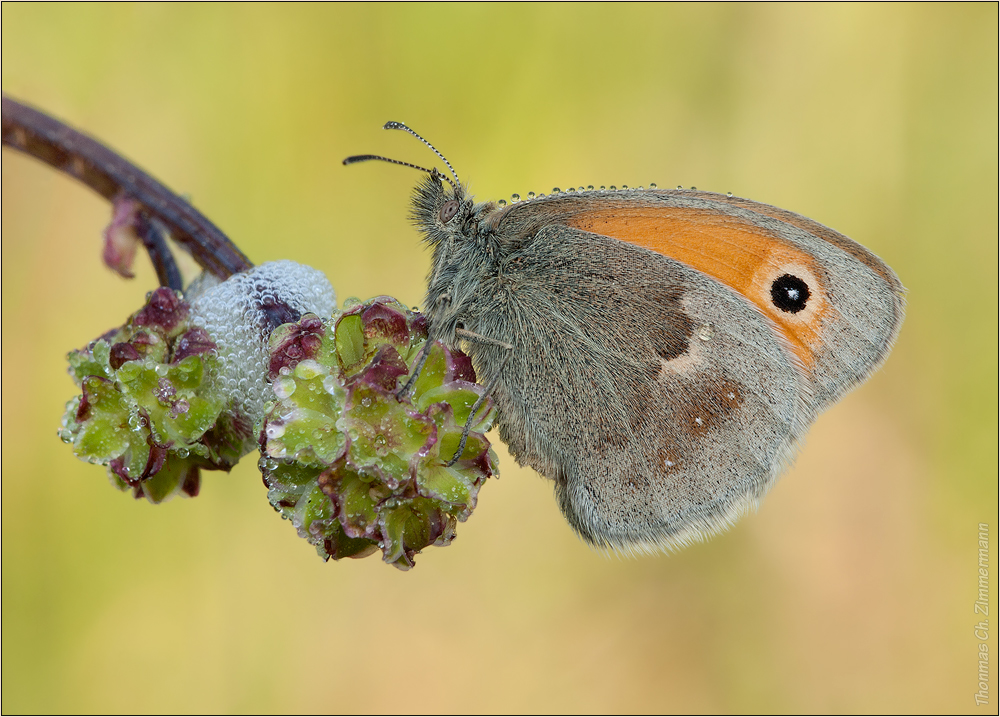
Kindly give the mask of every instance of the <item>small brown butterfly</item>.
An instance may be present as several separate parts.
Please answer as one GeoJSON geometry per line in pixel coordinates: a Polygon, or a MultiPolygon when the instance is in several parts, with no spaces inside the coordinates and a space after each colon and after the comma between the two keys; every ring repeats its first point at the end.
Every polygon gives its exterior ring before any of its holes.
{"type": "Polygon", "coordinates": [[[904,289],[894,272],[870,251],[844,236],[800,215],[745,199],[694,190],[606,188],[559,191],[513,203],[475,202],[443,156],[404,124],[388,123],[385,128],[406,130],[436,151],[452,176],[372,154],[348,158],[344,164],[376,158],[428,172],[415,190],[412,215],[434,254],[426,301],[431,338],[462,347],[473,359],[476,371],[497,404],[500,436],[516,459],[555,481],[557,498],[568,521],[589,543],[624,551],[677,547],[723,529],[761,501],[817,415],[873,373],[887,357],[904,317],[904,289]]]}

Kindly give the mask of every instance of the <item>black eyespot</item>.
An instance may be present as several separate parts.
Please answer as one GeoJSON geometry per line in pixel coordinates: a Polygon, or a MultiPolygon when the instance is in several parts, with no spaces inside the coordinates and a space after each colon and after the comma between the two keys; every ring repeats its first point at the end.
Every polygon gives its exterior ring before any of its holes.
{"type": "Polygon", "coordinates": [[[446,202],[442,207],[439,214],[439,218],[442,223],[447,223],[456,215],[459,209],[459,202],[453,199],[446,202]]]}
{"type": "Polygon", "coordinates": [[[789,313],[797,313],[805,308],[811,295],[808,285],[801,278],[788,274],[784,274],[773,281],[771,288],[771,296],[773,304],[782,311],[789,313]]]}

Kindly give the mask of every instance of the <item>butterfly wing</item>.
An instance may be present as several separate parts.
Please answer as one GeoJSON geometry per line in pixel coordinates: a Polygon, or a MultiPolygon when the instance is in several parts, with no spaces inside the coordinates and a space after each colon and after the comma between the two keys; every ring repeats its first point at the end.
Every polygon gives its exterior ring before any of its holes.
{"type": "MultiPolygon", "coordinates": [[[[902,316],[902,290],[891,271],[873,257],[873,267],[844,248],[786,220],[705,195],[643,192],[624,200],[617,197],[558,197],[501,217],[498,225],[507,242],[497,271],[481,278],[477,301],[465,319],[469,329],[516,344],[511,356],[490,346],[468,346],[484,382],[496,378],[501,437],[518,459],[555,480],[560,504],[570,523],[590,542],[622,549],[675,546],[723,528],[762,498],[817,412],[875,369],[887,353],[902,316]],[[857,306],[843,298],[845,292],[862,294],[857,306]]],[[[873,256],[843,237],[848,248],[873,256]]]]}

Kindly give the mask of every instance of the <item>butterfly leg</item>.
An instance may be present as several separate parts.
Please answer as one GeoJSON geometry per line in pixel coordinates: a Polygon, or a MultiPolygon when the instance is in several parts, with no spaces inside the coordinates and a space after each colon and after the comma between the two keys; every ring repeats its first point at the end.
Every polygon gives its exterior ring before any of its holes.
{"type": "MultiPolygon", "coordinates": [[[[434,342],[430,340],[429,336],[423,347],[421,353],[407,382],[401,390],[396,393],[396,399],[401,400],[409,393],[420,374],[428,358],[430,350],[434,342]]],[[[438,297],[436,303],[438,310],[444,305],[447,305],[451,299],[449,292],[438,297]]]]}
{"type": "Polygon", "coordinates": [[[498,373],[490,382],[473,406],[466,421],[460,441],[456,451],[445,467],[450,467],[456,463],[464,451],[475,418],[479,410],[495,388],[498,383],[503,371],[513,352],[513,345],[499,340],[489,338],[464,329],[456,329],[456,335],[462,339],[477,343],[501,347],[507,352],[500,366],[498,373]]]}
{"type": "Polygon", "coordinates": [[[413,385],[418,378],[428,358],[430,350],[433,346],[434,342],[428,339],[424,343],[417,361],[414,365],[414,369],[404,387],[396,393],[396,400],[401,400],[408,395],[413,385]]]}

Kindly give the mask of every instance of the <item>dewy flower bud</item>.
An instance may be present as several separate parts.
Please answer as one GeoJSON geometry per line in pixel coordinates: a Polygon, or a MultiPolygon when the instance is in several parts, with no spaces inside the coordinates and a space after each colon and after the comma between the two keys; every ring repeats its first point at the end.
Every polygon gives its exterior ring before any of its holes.
{"type": "Polygon", "coordinates": [[[184,297],[164,286],[150,293],[146,304],[119,329],[109,332],[83,350],[70,353],[70,372],[84,392],[68,404],[61,435],[82,459],[108,466],[114,484],[156,504],[178,493],[197,495],[201,469],[229,471],[242,456],[256,447],[256,425],[260,422],[267,392],[267,342],[273,327],[307,312],[333,313],[335,293],[321,272],[289,261],[264,264],[221,283],[202,280],[184,297]]]}
{"type": "Polygon", "coordinates": [[[460,459],[450,466],[472,406],[482,394],[467,357],[438,343],[431,347],[422,371],[408,395],[399,395],[422,352],[426,339],[426,320],[387,296],[355,305],[328,323],[309,315],[272,333],[270,346],[274,401],[267,411],[260,436],[262,457],[260,463],[271,502],[325,558],[363,557],[381,548],[384,561],[404,570],[413,566],[415,554],[428,545],[447,545],[454,538],[456,523],[467,519],[475,506],[479,488],[496,470],[496,460],[484,435],[495,415],[489,400],[478,410],[460,459]]]}
{"type": "Polygon", "coordinates": [[[428,341],[426,319],[388,296],[353,304],[336,314],[333,289],[319,271],[287,261],[266,264],[221,283],[205,279],[188,289],[186,298],[165,287],[151,293],[146,305],[120,328],[107,333],[85,349],[69,354],[70,371],[83,393],[68,403],[60,435],[82,459],[108,466],[113,483],[155,503],[179,493],[196,495],[202,468],[228,470],[256,444],[270,502],[324,558],[362,557],[381,549],[384,561],[404,570],[413,566],[415,553],[430,545],[447,545],[475,507],[480,486],[496,471],[496,459],[484,435],[496,413],[487,399],[470,422],[469,415],[484,389],[477,385],[469,358],[438,343],[428,347],[424,366],[408,392],[403,391],[428,341]],[[470,431],[459,459],[452,463],[467,423],[470,431]]]}
{"type": "Polygon", "coordinates": [[[246,450],[249,436],[239,437],[240,430],[224,415],[225,397],[206,380],[216,364],[215,346],[202,329],[189,324],[190,305],[169,288],[161,287],[150,294],[147,304],[120,329],[112,331],[83,349],[69,354],[70,372],[84,393],[69,402],[63,421],[62,439],[73,444],[78,457],[108,466],[112,481],[123,490],[131,489],[135,495],[157,503],[179,492],[196,496],[200,487],[200,468],[229,470],[246,450]]]}
{"type": "Polygon", "coordinates": [[[120,197],[114,201],[112,221],[104,231],[104,241],[102,257],[106,265],[124,278],[134,278],[132,267],[137,249],[141,242],[135,230],[137,217],[141,207],[136,200],[126,197],[120,197]]]}

